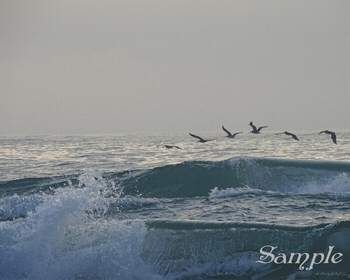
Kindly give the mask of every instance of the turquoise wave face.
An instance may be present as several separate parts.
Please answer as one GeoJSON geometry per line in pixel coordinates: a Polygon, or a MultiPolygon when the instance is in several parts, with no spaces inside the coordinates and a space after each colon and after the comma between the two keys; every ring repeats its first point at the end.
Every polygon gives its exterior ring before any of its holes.
{"type": "MultiPolygon", "coordinates": [[[[123,195],[127,195],[160,198],[224,196],[234,195],[238,192],[270,191],[280,193],[313,194],[327,193],[337,195],[339,199],[348,199],[350,191],[350,163],[326,161],[286,160],[243,157],[237,157],[222,161],[193,161],[159,167],[148,170],[133,170],[114,173],[104,174],[106,180],[121,187],[123,195]]],[[[29,178],[5,182],[0,182],[0,195],[27,194],[42,191],[49,191],[56,188],[78,185],[82,186],[84,183],[79,182],[79,175],[72,175],[68,176],[60,176],[49,178],[29,178]]]]}
{"type": "Polygon", "coordinates": [[[235,195],[235,193],[247,190],[254,191],[268,191],[282,193],[312,193],[345,193],[350,192],[350,164],[346,163],[291,160],[245,158],[233,158],[228,160],[216,162],[185,162],[180,164],[165,166],[146,171],[142,174],[128,175],[121,182],[124,188],[124,193],[130,195],[141,195],[147,197],[186,197],[207,196],[215,190],[217,195],[221,190],[221,196],[226,190],[227,195],[235,195]]]}

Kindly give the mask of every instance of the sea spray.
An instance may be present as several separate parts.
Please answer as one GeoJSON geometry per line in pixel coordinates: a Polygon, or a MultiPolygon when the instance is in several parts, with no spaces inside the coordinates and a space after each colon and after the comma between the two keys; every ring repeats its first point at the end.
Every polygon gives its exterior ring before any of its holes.
{"type": "Polygon", "coordinates": [[[140,255],[140,248],[147,230],[143,221],[121,222],[115,219],[107,219],[93,214],[95,209],[106,210],[109,202],[103,195],[103,191],[107,184],[99,174],[90,172],[81,175],[77,186],[56,189],[53,194],[42,194],[44,201],[25,217],[14,222],[1,222],[0,227],[1,236],[0,251],[0,279],[79,279],[83,278],[94,279],[146,279],[151,276],[154,280],[154,275],[149,272],[150,268],[145,265],[140,255]]]}

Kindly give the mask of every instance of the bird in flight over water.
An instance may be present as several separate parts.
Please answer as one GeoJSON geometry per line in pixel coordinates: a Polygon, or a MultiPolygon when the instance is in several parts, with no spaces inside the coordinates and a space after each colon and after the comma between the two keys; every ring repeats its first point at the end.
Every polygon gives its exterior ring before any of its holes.
{"type": "Polygon", "coordinates": [[[198,142],[204,143],[210,141],[214,140],[212,139],[207,140],[200,137],[196,135],[189,133],[189,135],[200,140],[198,142]]]}
{"type": "Polygon", "coordinates": [[[229,131],[223,126],[222,125],[222,129],[227,133],[227,137],[229,138],[233,138],[238,134],[243,133],[241,132],[243,131],[239,132],[233,134],[229,131]]]}
{"type": "Polygon", "coordinates": [[[174,145],[159,145],[156,147],[162,146],[168,149],[177,148],[177,149],[181,149],[181,150],[183,149],[178,146],[174,145]]]}
{"type": "Polygon", "coordinates": [[[330,134],[331,136],[331,138],[334,144],[337,144],[336,138],[336,134],[334,132],[327,130],[323,130],[325,131],[321,131],[319,134],[323,133],[330,134]]]}
{"type": "Polygon", "coordinates": [[[293,139],[296,139],[294,140],[299,141],[298,137],[294,134],[286,131],[281,133],[276,133],[276,135],[285,134],[293,137],[293,139]]]}
{"type": "Polygon", "coordinates": [[[253,130],[250,132],[256,134],[260,133],[260,131],[262,128],[266,128],[268,126],[262,126],[257,129],[255,125],[251,122],[248,124],[251,126],[253,130]]]}

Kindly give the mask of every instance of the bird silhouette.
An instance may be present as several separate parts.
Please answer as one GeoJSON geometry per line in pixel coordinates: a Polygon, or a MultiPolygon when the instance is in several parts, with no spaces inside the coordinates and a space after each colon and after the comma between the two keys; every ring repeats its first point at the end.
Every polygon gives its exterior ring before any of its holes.
{"type": "Polygon", "coordinates": [[[262,128],[266,128],[268,126],[262,126],[257,129],[255,125],[251,122],[248,124],[252,127],[253,131],[252,129],[251,133],[256,134],[260,133],[260,131],[262,128]]]}
{"type": "Polygon", "coordinates": [[[225,137],[232,138],[233,138],[238,134],[243,133],[241,132],[243,131],[239,132],[233,134],[229,131],[223,126],[222,125],[222,129],[227,133],[227,136],[225,137]]]}
{"type": "Polygon", "coordinates": [[[202,137],[189,133],[189,135],[195,138],[199,139],[199,141],[197,142],[203,143],[214,140],[215,139],[203,139],[202,137]]]}
{"type": "Polygon", "coordinates": [[[323,130],[325,131],[321,131],[319,134],[323,133],[328,134],[332,135],[331,136],[331,138],[334,144],[337,144],[336,138],[336,134],[334,132],[327,130],[323,130]]]}
{"type": "Polygon", "coordinates": [[[164,147],[168,149],[177,148],[177,149],[181,149],[181,150],[183,149],[178,146],[174,145],[169,145],[165,144],[167,145],[157,145],[157,147],[163,146],[164,147]]]}
{"type": "Polygon", "coordinates": [[[294,140],[299,141],[298,137],[294,134],[286,131],[281,133],[276,133],[276,135],[285,134],[293,137],[293,139],[296,139],[294,140]]]}

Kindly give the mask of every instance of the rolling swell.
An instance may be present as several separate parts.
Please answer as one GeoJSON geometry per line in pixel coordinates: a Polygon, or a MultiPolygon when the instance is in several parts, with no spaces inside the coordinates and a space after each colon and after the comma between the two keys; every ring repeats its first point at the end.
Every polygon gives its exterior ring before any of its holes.
{"type": "MultiPolygon", "coordinates": [[[[247,189],[261,191],[269,191],[281,193],[308,193],[325,192],[350,193],[350,163],[326,161],[295,160],[243,157],[236,157],[221,161],[192,161],[162,166],[147,170],[127,170],[120,172],[103,174],[104,179],[108,182],[107,187],[111,185],[118,185],[118,189],[122,189],[121,195],[139,196],[159,198],[190,197],[208,197],[214,189],[219,191],[231,189],[236,191],[247,189]]],[[[28,178],[3,182],[0,182],[0,196],[7,196],[15,194],[29,194],[72,186],[84,187],[84,183],[80,181],[82,175],[58,176],[48,178],[28,178]]]]}
{"type": "Polygon", "coordinates": [[[186,197],[207,196],[210,190],[217,186],[221,186],[222,188],[237,187],[241,186],[240,181],[235,171],[228,165],[223,162],[216,163],[206,162],[187,162],[179,164],[166,166],[155,168],[131,179],[125,180],[123,184],[125,194],[134,195],[142,194],[143,196],[150,197],[165,197],[169,198],[178,197],[186,197]]]}
{"type": "Polygon", "coordinates": [[[58,176],[56,177],[30,178],[22,179],[0,182],[0,196],[7,196],[16,194],[19,195],[27,195],[40,192],[41,191],[49,191],[53,189],[65,187],[69,185],[75,185],[79,182],[76,176],[69,176],[71,177],[63,176],[58,176]]]}
{"type": "Polygon", "coordinates": [[[126,178],[120,182],[123,186],[124,194],[131,195],[141,195],[145,197],[153,197],[162,198],[207,196],[215,188],[221,190],[247,188],[264,191],[269,191],[287,193],[291,193],[316,192],[318,188],[323,192],[331,192],[335,189],[333,182],[337,182],[338,191],[343,192],[350,192],[350,163],[326,162],[299,160],[287,160],[260,158],[239,157],[217,162],[209,161],[199,161],[185,162],[180,164],[163,166],[149,170],[137,175],[126,178]]]}

